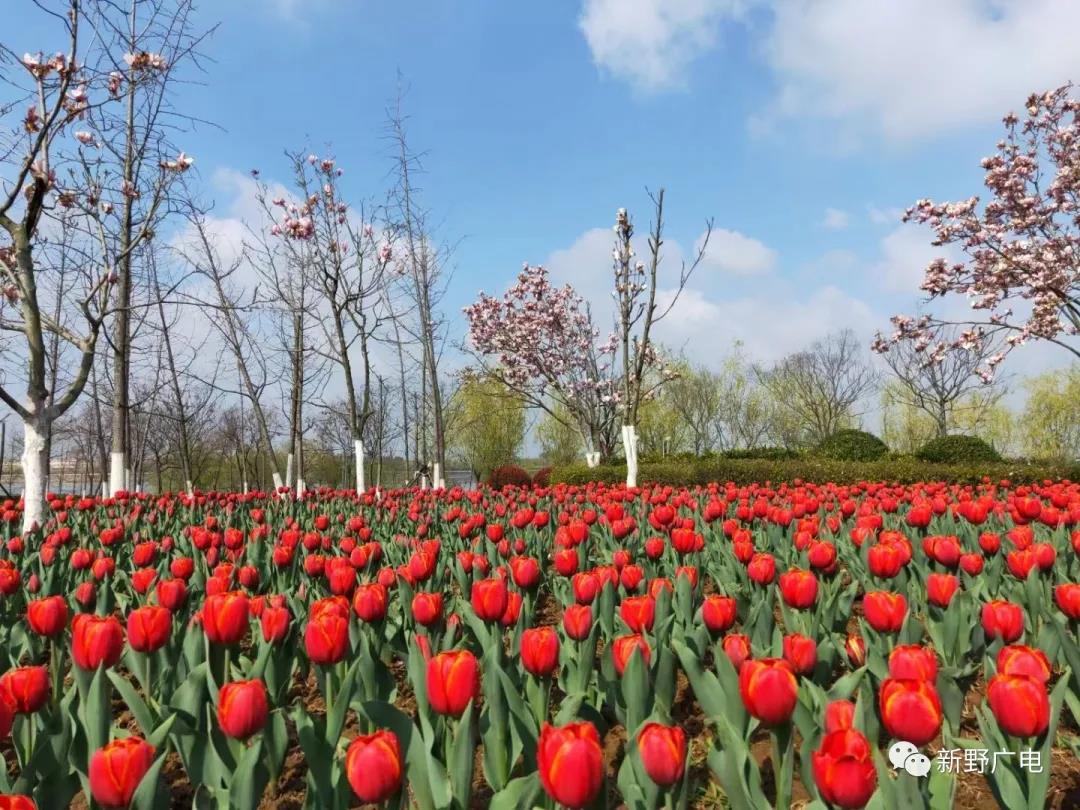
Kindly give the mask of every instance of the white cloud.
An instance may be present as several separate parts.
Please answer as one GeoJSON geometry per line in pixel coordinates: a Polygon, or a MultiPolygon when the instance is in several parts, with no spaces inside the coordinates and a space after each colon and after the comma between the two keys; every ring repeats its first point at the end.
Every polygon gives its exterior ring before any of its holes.
{"type": "Polygon", "coordinates": [[[871,223],[878,225],[896,225],[900,223],[904,214],[904,209],[897,207],[888,207],[882,208],[870,203],[867,207],[867,215],[871,223]]]}
{"type": "Polygon", "coordinates": [[[891,293],[907,293],[918,296],[926,267],[934,258],[943,257],[949,259],[955,257],[955,252],[945,247],[936,247],[931,244],[932,234],[927,227],[911,224],[898,226],[881,240],[881,258],[870,270],[882,289],[891,293]]]}
{"type": "Polygon", "coordinates": [[[740,0],[585,0],[579,22],[596,65],[644,90],[653,91],[681,85],[689,65],[716,44],[721,22],[728,17],[739,16],[747,3],[740,0]]]}
{"type": "Polygon", "coordinates": [[[765,44],[766,59],[779,80],[779,92],[765,119],[811,116],[857,123],[896,141],[929,136],[965,126],[993,121],[1012,108],[1018,108],[1030,92],[1055,87],[1080,74],[1080,50],[1076,46],[1075,32],[1080,29],[1080,3],[1070,0],[910,0],[900,3],[854,0],[771,0],[775,21],[765,44]]]}
{"type": "Polygon", "coordinates": [[[829,207],[825,211],[825,215],[822,224],[823,228],[834,230],[841,230],[846,228],[849,223],[849,216],[846,211],[829,207]]]}
{"type": "MultiPolygon", "coordinates": [[[[864,302],[831,285],[826,285],[807,295],[785,296],[765,293],[728,300],[713,301],[697,290],[684,290],[670,315],[657,326],[657,338],[672,350],[683,350],[690,359],[709,365],[713,363],[738,340],[744,344],[747,356],[754,361],[769,364],[839,329],[851,328],[869,345],[870,338],[882,319],[864,302]]],[[[672,291],[665,291],[659,298],[663,306],[671,300],[672,291]]]]}
{"type": "MultiPolygon", "coordinates": [[[[717,228],[712,231],[702,262],[702,268],[711,268],[721,272],[744,276],[760,275],[772,271],[776,265],[777,253],[760,241],[736,231],[717,228]]],[[[695,243],[695,251],[700,250],[704,238],[703,234],[695,243]]]]}

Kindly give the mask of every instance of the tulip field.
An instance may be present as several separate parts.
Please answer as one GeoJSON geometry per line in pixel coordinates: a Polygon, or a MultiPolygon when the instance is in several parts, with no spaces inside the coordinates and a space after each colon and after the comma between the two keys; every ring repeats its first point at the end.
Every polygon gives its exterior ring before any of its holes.
{"type": "Polygon", "coordinates": [[[0,626],[5,654],[0,681],[0,808],[343,808],[371,804],[394,808],[822,808],[1080,807],[1080,485],[1063,482],[1025,486],[986,481],[979,485],[712,485],[694,488],[581,486],[356,492],[133,494],[106,499],[53,496],[44,528],[20,537],[20,504],[2,504],[8,539],[0,559],[0,626]]]}

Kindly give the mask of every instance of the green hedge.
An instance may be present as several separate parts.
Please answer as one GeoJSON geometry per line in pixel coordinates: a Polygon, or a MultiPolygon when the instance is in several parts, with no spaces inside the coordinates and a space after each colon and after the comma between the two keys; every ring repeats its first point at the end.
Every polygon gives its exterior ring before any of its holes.
{"type": "Polygon", "coordinates": [[[815,455],[835,460],[868,462],[880,460],[889,453],[889,448],[880,438],[868,432],[852,429],[846,429],[837,432],[825,439],[816,449],[815,455]]]}
{"type": "MultiPolygon", "coordinates": [[[[639,481],[680,486],[729,481],[739,485],[770,481],[774,483],[789,482],[799,479],[807,482],[848,484],[863,481],[884,481],[902,483],[915,483],[923,481],[941,481],[959,483],[978,483],[985,477],[995,480],[1008,479],[1017,482],[1033,482],[1052,479],[1080,480],[1080,465],[1035,464],[1024,462],[1007,462],[959,465],[930,464],[911,457],[895,458],[869,462],[852,462],[810,457],[795,459],[730,459],[718,458],[689,462],[644,463],[639,466],[639,481]]],[[[604,465],[590,469],[585,464],[554,468],[551,483],[582,484],[592,482],[618,483],[625,481],[625,465],[604,465]]]]}
{"type": "Polygon", "coordinates": [[[915,455],[921,460],[934,463],[967,464],[1001,461],[1001,456],[992,446],[978,437],[965,435],[949,435],[932,439],[917,451],[915,455]]]}

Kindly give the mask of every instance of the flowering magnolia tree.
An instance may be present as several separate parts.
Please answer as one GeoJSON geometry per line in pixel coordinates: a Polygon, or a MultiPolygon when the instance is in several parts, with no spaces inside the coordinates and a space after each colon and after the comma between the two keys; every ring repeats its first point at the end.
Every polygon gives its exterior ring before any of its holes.
{"type": "Polygon", "coordinates": [[[940,361],[946,351],[970,351],[991,335],[1003,339],[1002,349],[988,356],[978,374],[988,381],[1010,350],[1031,340],[1050,341],[1080,357],[1080,349],[1073,340],[1080,331],[1080,100],[1071,97],[1072,84],[1027,99],[1025,120],[1011,113],[1003,119],[1006,132],[993,155],[983,159],[984,182],[993,197],[983,204],[977,196],[960,202],[938,203],[924,198],[906,211],[904,221],[930,225],[936,235],[935,246],[956,245],[966,257],[954,263],[939,257],[927,266],[921,287],[931,300],[964,294],[978,315],[968,320],[948,321],[930,315],[893,317],[895,332],[888,338],[878,335],[874,348],[885,352],[893,342],[912,341],[931,363],[940,361]],[[940,326],[962,326],[946,343],[937,338],[940,326]]]}
{"type": "Polygon", "coordinates": [[[595,327],[589,306],[571,285],[554,286],[545,267],[525,265],[514,283],[500,299],[481,292],[475,303],[463,309],[469,324],[468,342],[486,373],[520,395],[529,406],[540,408],[553,418],[576,429],[585,441],[587,463],[592,467],[615,450],[615,425],[621,394],[618,375],[613,364],[615,341],[614,335],[601,345],[599,330],[595,327]]]}

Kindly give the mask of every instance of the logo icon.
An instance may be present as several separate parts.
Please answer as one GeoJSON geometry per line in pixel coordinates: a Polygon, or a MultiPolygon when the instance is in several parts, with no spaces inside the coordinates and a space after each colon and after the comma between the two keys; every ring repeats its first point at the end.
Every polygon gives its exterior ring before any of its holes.
{"type": "Polygon", "coordinates": [[[929,774],[931,767],[931,759],[920,752],[916,746],[907,741],[897,741],[889,749],[888,754],[890,762],[895,769],[902,769],[912,776],[919,777],[924,777],[929,774]]]}

